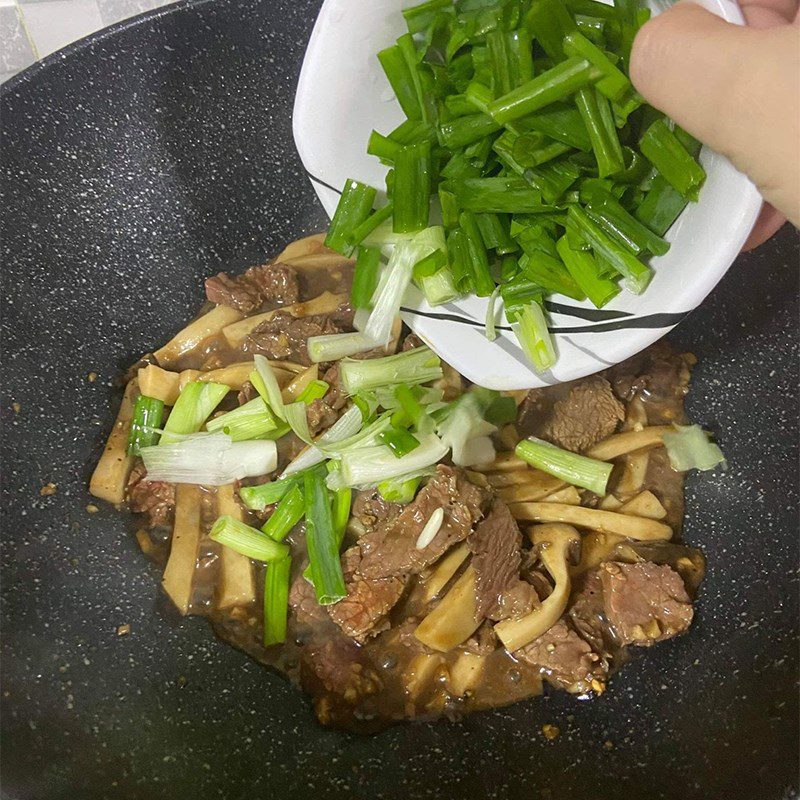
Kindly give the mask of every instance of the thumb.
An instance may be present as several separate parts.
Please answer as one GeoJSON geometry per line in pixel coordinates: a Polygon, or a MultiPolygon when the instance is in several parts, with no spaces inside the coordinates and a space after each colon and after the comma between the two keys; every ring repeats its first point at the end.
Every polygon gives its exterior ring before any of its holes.
{"type": "Polygon", "coordinates": [[[758,30],[729,24],[692,2],[682,2],[645,24],[636,38],[631,57],[631,78],[638,91],[653,105],[667,114],[690,133],[728,158],[757,184],[763,195],[798,225],[800,221],[800,45],[800,27],[789,24],[774,28],[758,30]]]}

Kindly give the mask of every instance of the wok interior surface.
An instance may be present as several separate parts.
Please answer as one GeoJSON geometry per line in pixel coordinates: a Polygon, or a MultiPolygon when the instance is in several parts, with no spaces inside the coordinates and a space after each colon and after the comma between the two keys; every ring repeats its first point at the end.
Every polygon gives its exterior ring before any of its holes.
{"type": "Polygon", "coordinates": [[[178,6],[116,29],[34,68],[3,89],[3,528],[2,790],[9,798],[251,796],[254,789],[292,798],[321,790],[342,796],[651,797],[789,798],[796,789],[797,761],[797,233],[785,230],[762,250],[740,259],[713,295],[670,338],[700,357],[687,405],[690,418],[715,431],[729,462],[728,470],[688,480],[685,537],[705,550],[709,565],[692,634],[634,658],[601,699],[583,704],[557,694],[453,723],[404,725],[367,739],[324,730],[291,685],[210,636],[202,620],[178,621],[156,592],[157,572],[141,556],[128,524],[108,507],[89,514],[86,483],[121,393],[111,382],[127,364],[178,329],[198,305],[201,278],[222,269],[238,271],[326,223],[291,142],[290,117],[295,81],[318,3],[218,2],[178,6]],[[545,723],[562,730],[553,742],[541,735],[545,723]],[[56,485],[55,494],[39,494],[48,482],[56,485]]]}

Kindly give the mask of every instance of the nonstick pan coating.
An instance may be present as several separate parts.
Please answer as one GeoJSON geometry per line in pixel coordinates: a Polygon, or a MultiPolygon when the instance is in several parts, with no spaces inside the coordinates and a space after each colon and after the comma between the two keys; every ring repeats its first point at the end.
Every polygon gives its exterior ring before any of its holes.
{"type": "Polygon", "coordinates": [[[138,550],[128,519],[105,506],[90,515],[86,485],[120,396],[115,381],[123,368],[179,328],[201,301],[201,278],[220,269],[246,267],[326,222],[291,143],[290,116],[296,77],[318,4],[301,0],[219,0],[178,5],[133,21],[56,54],[3,87],[2,394],[2,793],[8,800],[198,798],[369,798],[480,797],[545,799],[650,798],[769,800],[794,796],[798,766],[797,709],[797,234],[787,229],[755,254],[741,257],[712,295],[671,337],[701,358],[688,406],[694,419],[715,431],[729,460],[727,471],[690,477],[686,538],[705,549],[711,566],[689,635],[640,654],[595,702],[579,702],[561,694],[451,723],[402,725],[368,739],[325,730],[316,723],[306,700],[282,680],[215,639],[201,619],[178,620],[158,597],[158,573],[138,550]],[[562,729],[554,743],[540,734],[545,722],[562,729]],[[41,497],[40,487],[56,483],[56,494],[41,497]]]}

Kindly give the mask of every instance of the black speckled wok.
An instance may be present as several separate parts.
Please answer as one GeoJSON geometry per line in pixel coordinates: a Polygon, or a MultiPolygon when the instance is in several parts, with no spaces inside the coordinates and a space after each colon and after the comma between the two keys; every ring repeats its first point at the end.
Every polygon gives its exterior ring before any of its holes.
{"type": "Polygon", "coordinates": [[[695,420],[715,430],[729,460],[729,470],[689,479],[686,539],[704,548],[710,565],[690,635],[643,653],[613,680],[602,699],[582,703],[560,694],[452,723],[402,725],[367,739],[321,729],[305,699],[285,682],[216,640],[201,619],[177,620],[157,598],[158,573],[140,553],[125,517],[106,507],[90,515],[86,483],[120,397],[113,381],[137,356],[170,336],[201,302],[201,278],[221,268],[242,269],[326,221],[291,144],[290,114],[298,69],[318,5],[314,0],[217,0],[180,4],[99,34],[32,68],[2,88],[2,543],[2,796],[11,800],[314,798],[477,798],[777,800],[794,796],[798,773],[797,700],[797,234],[787,229],[754,255],[741,257],[704,306],[676,330],[673,338],[701,358],[688,407],[695,420]],[[562,729],[554,743],[540,734],[545,722],[562,729]],[[49,481],[58,486],[54,495],[39,495],[49,481]]]}

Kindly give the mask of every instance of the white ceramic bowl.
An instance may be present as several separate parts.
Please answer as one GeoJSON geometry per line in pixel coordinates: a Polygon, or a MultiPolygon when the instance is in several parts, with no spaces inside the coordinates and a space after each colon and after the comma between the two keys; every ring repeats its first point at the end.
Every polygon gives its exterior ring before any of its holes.
{"type": "MultiPolygon", "coordinates": [[[[754,186],[723,157],[703,147],[700,158],[708,176],[698,203],[689,205],[666,236],[672,245],[667,255],[651,260],[655,275],[646,292],[638,297],[624,291],[602,310],[560,296],[552,296],[551,321],[559,356],[556,366],[545,375],[534,373],[503,318],[498,339],[490,344],[483,333],[487,299],[472,297],[432,309],[417,290],[409,290],[403,313],[405,321],[449,363],[474,382],[496,389],[518,389],[574,380],[632,356],[665,334],[704,299],[735,260],[758,214],[762,201],[754,186]]],[[[386,169],[365,151],[371,129],[388,133],[404,119],[375,55],[406,30],[400,9],[414,4],[412,0],[325,0],[308,45],[295,100],[293,127],[298,152],[324,208],[332,216],[345,180],[350,177],[382,188],[386,169]]],[[[703,6],[732,23],[743,24],[742,14],[733,0],[704,0],[703,6]]]]}

